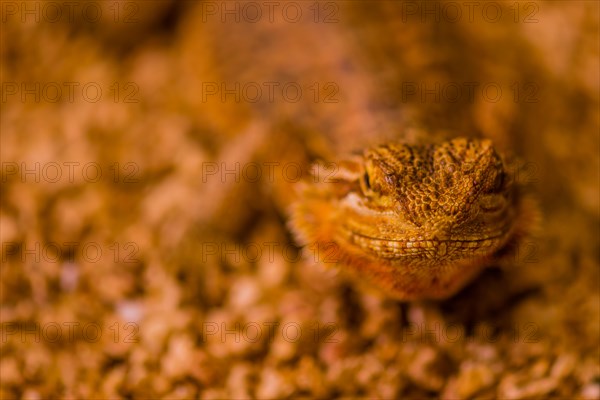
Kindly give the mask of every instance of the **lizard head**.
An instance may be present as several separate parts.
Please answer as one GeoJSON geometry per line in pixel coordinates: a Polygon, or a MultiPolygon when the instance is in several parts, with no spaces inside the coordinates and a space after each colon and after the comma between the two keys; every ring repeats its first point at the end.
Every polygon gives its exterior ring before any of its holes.
{"type": "Polygon", "coordinates": [[[379,257],[392,258],[396,257],[405,261],[416,261],[436,258],[452,260],[490,253],[504,245],[511,233],[511,226],[514,220],[512,213],[513,183],[502,158],[494,149],[489,140],[470,140],[460,138],[441,144],[420,146],[391,143],[366,150],[363,155],[361,165],[357,170],[355,185],[340,200],[344,218],[340,220],[342,236],[356,246],[379,257]]]}
{"type": "Polygon", "coordinates": [[[299,201],[293,205],[291,225],[299,241],[328,255],[326,259],[363,280],[371,281],[393,297],[404,300],[447,297],[461,288],[494,259],[510,252],[513,245],[527,235],[537,218],[536,208],[513,180],[507,163],[488,140],[455,139],[441,144],[415,145],[391,143],[368,149],[361,156],[338,163],[337,179],[304,185],[299,201]]]}

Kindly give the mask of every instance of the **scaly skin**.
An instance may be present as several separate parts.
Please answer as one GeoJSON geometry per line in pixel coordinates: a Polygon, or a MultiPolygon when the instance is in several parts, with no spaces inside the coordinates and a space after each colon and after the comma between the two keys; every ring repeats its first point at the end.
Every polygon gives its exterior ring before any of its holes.
{"type": "Polygon", "coordinates": [[[390,143],[366,150],[361,157],[340,163],[335,178],[327,181],[303,184],[299,199],[291,208],[291,226],[300,242],[318,250],[322,262],[336,262],[344,270],[381,288],[390,296],[401,300],[440,299],[454,294],[477,275],[480,271],[511,252],[535,224],[537,210],[518,183],[514,181],[507,160],[495,151],[490,141],[459,138],[437,145],[412,145],[390,143]]]}

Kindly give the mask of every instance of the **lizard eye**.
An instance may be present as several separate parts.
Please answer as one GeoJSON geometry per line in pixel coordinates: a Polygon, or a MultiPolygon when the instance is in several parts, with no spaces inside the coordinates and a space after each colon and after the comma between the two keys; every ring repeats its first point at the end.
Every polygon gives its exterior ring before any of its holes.
{"type": "Polygon", "coordinates": [[[505,178],[505,174],[504,172],[500,172],[496,177],[494,183],[494,189],[493,189],[496,193],[501,191],[504,185],[505,178]]]}
{"type": "Polygon", "coordinates": [[[362,176],[360,180],[360,184],[363,194],[368,195],[372,192],[371,183],[369,175],[367,171],[365,171],[362,176]]]}
{"type": "Polygon", "coordinates": [[[369,172],[365,172],[363,176],[363,181],[366,189],[371,189],[370,183],[370,179],[368,173],[369,172]]]}

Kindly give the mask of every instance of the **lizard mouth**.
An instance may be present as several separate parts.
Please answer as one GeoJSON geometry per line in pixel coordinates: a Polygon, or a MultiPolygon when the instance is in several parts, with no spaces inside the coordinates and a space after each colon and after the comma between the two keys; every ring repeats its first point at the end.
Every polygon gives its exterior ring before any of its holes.
{"type": "Polygon", "coordinates": [[[485,237],[456,239],[440,239],[435,237],[427,239],[395,239],[371,236],[351,230],[345,230],[344,239],[348,242],[366,252],[375,254],[379,257],[390,259],[410,257],[415,257],[425,254],[435,257],[435,256],[442,257],[454,254],[460,258],[471,255],[476,255],[480,256],[494,252],[498,247],[502,246],[509,232],[507,231],[485,237]]]}
{"type": "Polygon", "coordinates": [[[394,211],[381,211],[366,207],[356,195],[345,198],[345,205],[350,214],[338,227],[338,239],[348,244],[356,250],[388,259],[418,257],[436,258],[434,257],[466,258],[472,256],[484,256],[492,253],[505,244],[513,229],[507,220],[497,224],[487,220],[487,230],[483,231],[484,221],[474,221],[477,225],[476,233],[470,231],[463,225],[454,228],[458,231],[453,232],[451,227],[446,232],[435,226],[419,228],[408,221],[402,220],[394,211]]]}

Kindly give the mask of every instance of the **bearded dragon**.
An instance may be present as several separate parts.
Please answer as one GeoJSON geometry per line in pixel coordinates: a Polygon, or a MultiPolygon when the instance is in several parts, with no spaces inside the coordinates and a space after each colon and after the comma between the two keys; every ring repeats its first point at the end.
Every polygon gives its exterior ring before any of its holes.
{"type": "Polygon", "coordinates": [[[507,158],[494,149],[491,141],[458,138],[440,144],[416,145],[389,143],[367,149],[362,155],[339,162],[334,179],[301,184],[298,199],[291,207],[291,227],[299,242],[317,251],[324,261],[333,261],[343,270],[378,287],[391,297],[402,300],[441,299],[454,294],[469,282],[485,267],[510,254],[535,225],[536,213],[534,204],[512,172],[507,158]]]}

